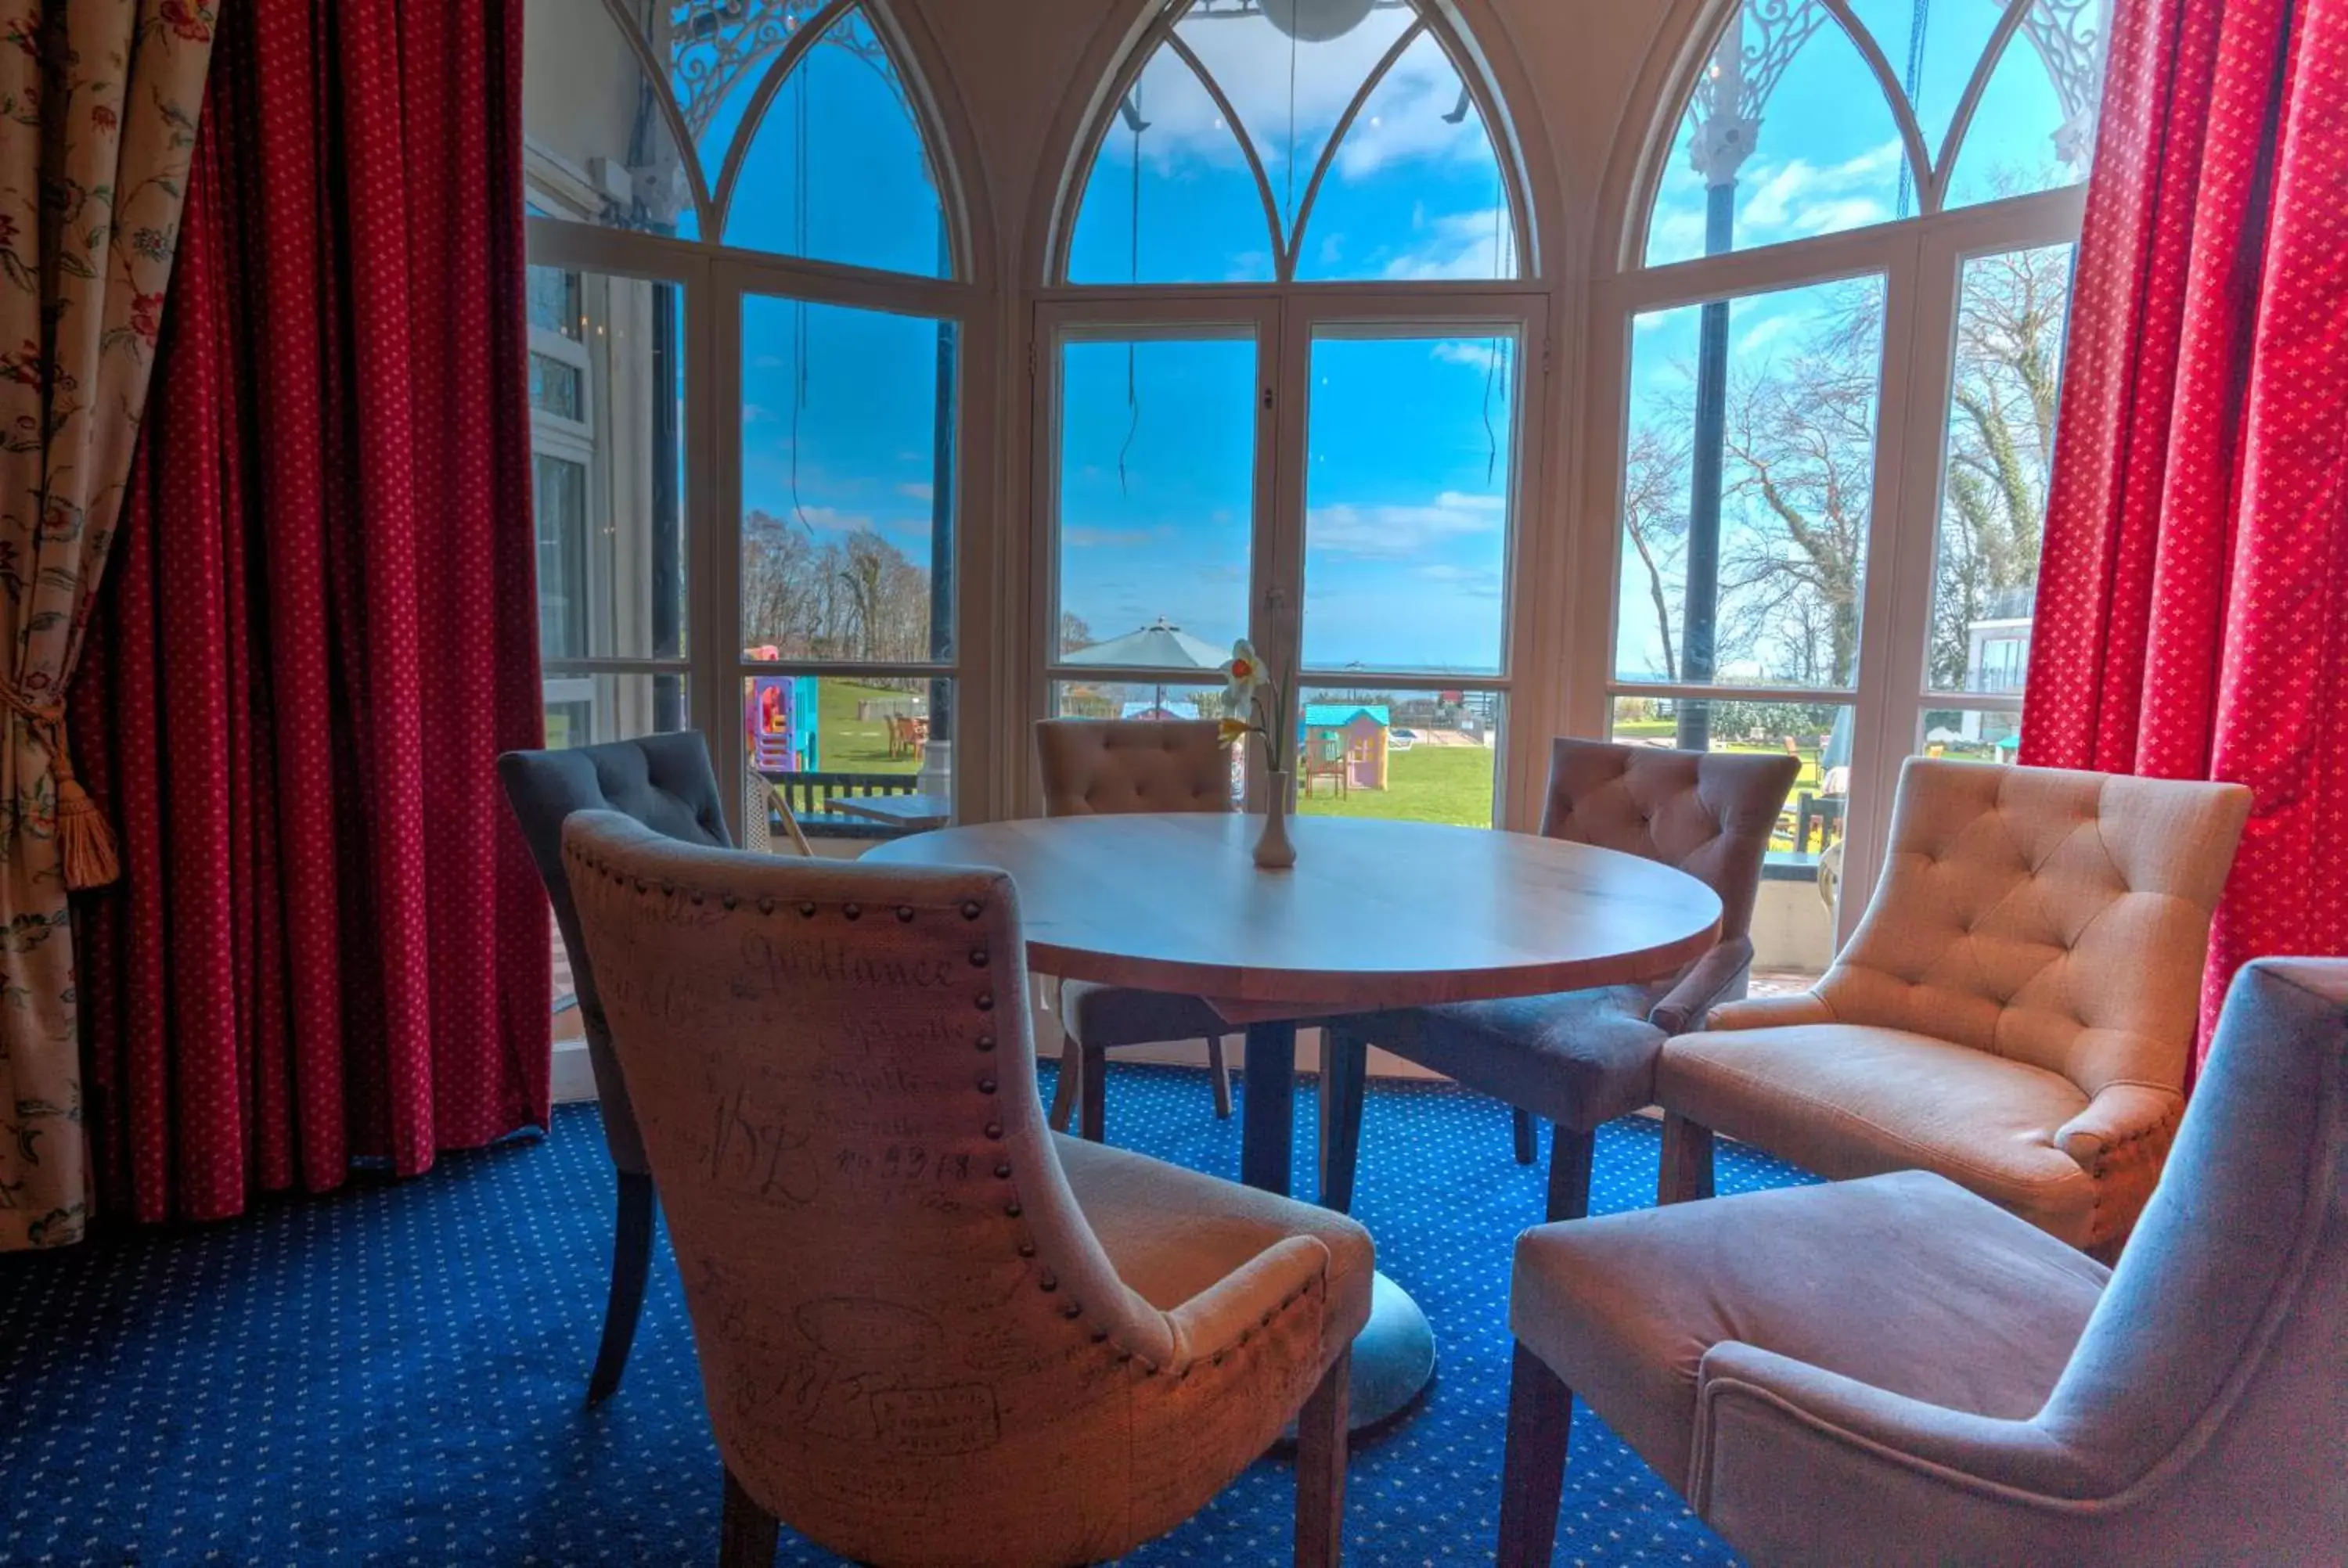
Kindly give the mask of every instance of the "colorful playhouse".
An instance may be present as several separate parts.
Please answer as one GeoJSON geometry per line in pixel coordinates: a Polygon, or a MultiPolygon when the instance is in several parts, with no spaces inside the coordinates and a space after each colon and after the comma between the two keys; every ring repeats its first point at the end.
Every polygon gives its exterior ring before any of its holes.
{"type": "Polygon", "coordinates": [[[816,677],[761,674],[751,677],[746,697],[746,724],[751,768],[764,774],[814,772],[819,769],[818,733],[819,690],[816,677]]]}
{"type": "Polygon", "coordinates": [[[1308,786],[1317,777],[1335,776],[1346,789],[1360,788],[1382,791],[1387,788],[1389,709],[1384,704],[1311,703],[1303,708],[1302,781],[1308,786]]]}

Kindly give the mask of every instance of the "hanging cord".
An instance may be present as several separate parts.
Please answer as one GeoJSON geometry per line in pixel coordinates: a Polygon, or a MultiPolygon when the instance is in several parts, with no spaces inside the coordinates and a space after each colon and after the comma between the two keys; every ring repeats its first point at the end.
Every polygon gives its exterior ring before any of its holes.
{"type": "MultiPolygon", "coordinates": [[[[1912,111],[1921,118],[1921,79],[1925,54],[1931,0],[1914,0],[1911,15],[1910,46],[1903,85],[1912,111]]],[[[1913,194],[1912,171],[1905,157],[1900,159],[1898,187],[1896,216],[1903,219],[1910,216],[1913,194]]],[[[1928,149],[1929,156],[1937,149],[1928,149]]]]}
{"type": "Polygon", "coordinates": [[[1295,226],[1297,215],[1295,184],[1296,162],[1296,89],[1299,41],[1292,32],[1290,38],[1287,91],[1287,144],[1284,162],[1285,215],[1291,227],[1285,241],[1290,250],[1292,273],[1295,246],[1301,236],[1295,226]]]}
{"type": "MultiPolygon", "coordinates": [[[[1129,209],[1129,282],[1138,283],[1138,263],[1139,210],[1141,197],[1141,136],[1148,124],[1140,115],[1141,82],[1137,78],[1128,95],[1129,112],[1126,117],[1131,128],[1131,181],[1129,209]]],[[[1129,414],[1128,428],[1118,452],[1117,467],[1121,497],[1128,494],[1128,457],[1138,436],[1140,415],[1138,390],[1138,343],[1128,341],[1127,394],[1129,414]]]]}
{"type": "MultiPolygon", "coordinates": [[[[1488,439],[1488,486],[1492,482],[1497,471],[1498,439],[1492,415],[1492,403],[1498,371],[1507,350],[1508,339],[1495,334],[1487,361],[1487,375],[1483,397],[1482,418],[1488,439]]],[[[1494,271],[1498,272],[1504,233],[1505,192],[1494,208],[1494,271]]]]}
{"type": "MultiPolygon", "coordinates": [[[[788,480],[794,518],[811,538],[814,532],[804,504],[800,485],[800,444],[803,411],[807,408],[808,382],[808,312],[804,300],[793,300],[793,390],[789,421],[790,450],[788,480]]],[[[808,241],[808,111],[806,62],[792,72],[795,149],[793,232],[793,253],[805,258],[808,241]]]]}

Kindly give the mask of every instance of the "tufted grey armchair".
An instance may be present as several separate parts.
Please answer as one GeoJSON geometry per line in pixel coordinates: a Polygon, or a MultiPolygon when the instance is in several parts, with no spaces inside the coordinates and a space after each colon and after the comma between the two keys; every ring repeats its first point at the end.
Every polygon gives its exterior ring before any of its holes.
{"type": "Polygon", "coordinates": [[[648,1273],[656,1199],[641,1132],[613,1048],[561,856],[562,827],[568,816],[581,810],[617,811],[665,837],[703,845],[728,846],[718,787],[705,743],[697,732],[682,732],[570,749],[512,752],[499,758],[499,779],[545,885],[568,955],[609,1150],[619,1180],[612,1283],[602,1335],[589,1388],[589,1402],[598,1402],[616,1389],[632,1347],[648,1273]]]}
{"type": "MultiPolygon", "coordinates": [[[[1350,1201],[1358,1148],[1367,1042],[1379,1045],[1553,1124],[1547,1213],[1552,1221],[1585,1213],[1596,1127],[1650,1102],[1656,1059],[1667,1037],[1690,1026],[1711,1004],[1743,995],[1753,953],[1749,932],[1765,851],[1799,766],[1795,757],[1689,752],[1560,737],[1554,743],[1541,833],[1672,865],[1712,886],[1723,907],[1715,946],[1674,979],[1547,996],[1394,1010],[1343,1019],[1330,1031],[1330,1070],[1324,1075],[1325,1200],[1343,1209],[1350,1201]]],[[[1530,1163],[1530,1128],[1521,1127],[1519,1159],[1530,1163]]]]}

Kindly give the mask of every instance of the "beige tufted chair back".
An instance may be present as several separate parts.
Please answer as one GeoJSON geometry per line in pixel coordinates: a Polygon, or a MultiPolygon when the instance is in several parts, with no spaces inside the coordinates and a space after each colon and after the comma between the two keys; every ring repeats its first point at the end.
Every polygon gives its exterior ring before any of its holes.
{"type": "Polygon", "coordinates": [[[1836,1021],[1919,1032],[2062,1074],[2090,1097],[2120,1082],[2172,1091],[2181,1087],[2197,1021],[2209,927],[2250,805],[2250,791],[2239,785],[1913,758],[1904,765],[1893,810],[1888,857],[1873,898],[1853,938],[1815,990],[1836,1021]]]}
{"type": "Polygon", "coordinates": [[[1046,816],[1162,812],[1228,812],[1233,809],[1230,750],[1216,721],[1063,720],[1039,721],[1036,729],[1046,816]]]}
{"type": "Polygon", "coordinates": [[[1782,755],[1694,752],[1558,737],[1553,747],[1541,831],[1544,835],[1623,852],[1672,866],[1702,880],[1719,895],[1723,907],[1720,942],[1733,945],[1747,938],[1765,851],[1801,765],[1797,758],[1782,755]]]}
{"type": "MultiPolygon", "coordinates": [[[[1022,937],[1012,883],[996,870],[884,866],[763,856],[674,843],[608,812],[571,816],[562,852],[613,1038],[657,1177],[684,1282],[716,1442],[731,1475],[759,1505],[831,1550],[860,1562],[1070,1563],[1112,1557],[1135,1544],[1126,1522],[1171,1494],[1197,1507],[1235,1472],[1185,1474],[1183,1431],[1214,1451],[1212,1422],[1261,1421],[1261,1430],[1223,1431],[1244,1457],[1270,1440],[1290,1407],[1241,1411],[1214,1368],[1185,1366],[1186,1317],[1152,1307],[1123,1285],[1073,1198],[1043,1121],[1034,1077],[1022,937]],[[1038,1501],[1054,1477],[1086,1479],[1038,1501]]],[[[1320,1332],[1317,1313],[1268,1315],[1261,1339],[1320,1332]]],[[[1323,1245],[1303,1236],[1274,1245],[1262,1259],[1323,1245]]]]}

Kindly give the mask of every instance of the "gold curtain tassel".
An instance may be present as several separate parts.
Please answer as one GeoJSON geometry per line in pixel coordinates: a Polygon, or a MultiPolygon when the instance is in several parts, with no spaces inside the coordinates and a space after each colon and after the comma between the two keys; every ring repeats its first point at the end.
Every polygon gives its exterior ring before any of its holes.
{"type": "Polygon", "coordinates": [[[0,682],[0,703],[44,731],[51,754],[57,804],[56,829],[63,874],[67,890],[77,891],[108,886],[121,876],[117,838],[103,811],[78,782],[71,762],[62,700],[32,701],[5,682],[0,682]]]}
{"type": "Polygon", "coordinates": [[[64,766],[61,748],[57,796],[57,835],[65,879],[69,890],[80,891],[111,885],[121,876],[116,836],[102,809],[64,766]]]}

